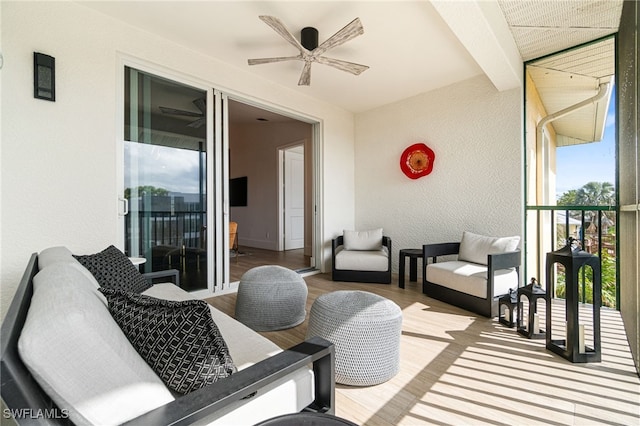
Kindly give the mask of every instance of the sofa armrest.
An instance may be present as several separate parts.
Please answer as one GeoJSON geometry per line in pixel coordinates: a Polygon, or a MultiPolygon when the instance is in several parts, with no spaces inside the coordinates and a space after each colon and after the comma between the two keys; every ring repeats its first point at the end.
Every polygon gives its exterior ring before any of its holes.
{"type": "Polygon", "coordinates": [[[335,251],[339,246],[343,246],[344,244],[344,237],[341,235],[332,240],[332,249],[335,251]]]}
{"type": "Polygon", "coordinates": [[[451,242],[447,243],[427,244],[423,245],[423,254],[425,259],[432,257],[434,262],[436,261],[436,257],[441,256],[459,254],[460,242],[451,242]]]}
{"type": "Polygon", "coordinates": [[[521,264],[521,252],[519,250],[511,252],[489,254],[487,257],[487,264],[488,268],[487,273],[487,299],[491,300],[495,296],[502,296],[500,295],[494,295],[494,288],[493,283],[495,272],[501,270],[515,268],[519,280],[519,267],[521,264]]]}
{"type": "Polygon", "coordinates": [[[459,254],[460,242],[449,242],[445,243],[427,244],[423,245],[423,261],[422,265],[423,287],[423,292],[427,281],[426,269],[427,267],[429,257],[432,259],[432,263],[437,263],[437,256],[454,255],[459,254]]]}
{"type": "Polygon", "coordinates": [[[391,271],[392,265],[392,242],[391,238],[387,236],[383,236],[383,243],[382,243],[384,247],[387,247],[388,251],[388,271],[391,271]]]}
{"type": "Polygon", "coordinates": [[[521,265],[521,253],[518,249],[517,251],[501,253],[489,254],[488,257],[488,263],[487,263],[489,271],[491,272],[503,269],[516,268],[521,265]]]}
{"type": "Polygon", "coordinates": [[[313,337],[297,345],[238,372],[209,386],[199,389],[125,423],[131,425],[191,424],[202,420],[228,405],[242,399],[252,397],[266,385],[308,365],[313,362],[315,401],[305,410],[331,414],[335,414],[335,349],[332,343],[319,337],[313,337]]]}
{"type": "MultiPolygon", "coordinates": [[[[344,237],[345,236],[341,235],[332,240],[332,253],[334,259],[336,253],[337,255],[339,247],[344,245],[344,237]]],[[[389,253],[390,258],[391,256],[392,242],[391,238],[387,236],[382,236],[382,246],[387,247],[389,253]]]]}
{"type": "Polygon", "coordinates": [[[336,261],[335,263],[336,255],[342,250],[339,248],[344,246],[344,239],[342,235],[337,237],[332,240],[332,272],[336,271],[335,265],[336,261]]]}
{"type": "Polygon", "coordinates": [[[142,274],[144,278],[153,283],[153,279],[164,278],[172,278],[173,282],[176,286],[180,287],[180,277],[178,269],[171,269],[169,270],[164,270],[145,273],[142,274]]]}

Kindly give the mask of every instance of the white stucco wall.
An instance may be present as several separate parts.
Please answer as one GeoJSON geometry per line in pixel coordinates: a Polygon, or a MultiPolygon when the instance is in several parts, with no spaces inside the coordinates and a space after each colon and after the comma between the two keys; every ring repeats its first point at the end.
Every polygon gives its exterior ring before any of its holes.
{"type": "Polygon", "coordinates": [[[161,66],[173,73],[187,75],[216,87],[255,99],[269,100],[270,105],[318,119],[322,124],[322,157],[320,161],[324,177],[321,196],[324,206],[321,212],[325,256],[330,254],[330,238],[354,223],[354,120],[352,114],[328,104],[315,101],[286,88],[275,85],[174,43],[126,25],[73,2],[21,2],[1,1],[1,35],[4,64],[0,74],[2,88],[1,227],[0,315],[3,317],[30,255],[51,245],[65,245],[77,253],[94,252],[120,240],[118,225],[117,149],[118,143],[117,114],[122,113],[118,104],[118,79],[122,54],[161,66]],[[34,50],[56,57],[56,103],[33,99],[32,66],[34,50]]]}
{"type": "Polygon", "coordinates": [[[483,75],[457,84],[423,94],[361,114],[356,117],[356,224],[359,230],[382,226],[385,234],[392,238],[394,271],[397,271],[398,251],[403,248],[418,248],[427,243],[458,241],[464,230],[495,236],[523,235],[522,143],[522,96],[519,88],[499,93],[483,75]],[[400,157],[405,148],[417,142],[423,142],[435,152],[434,170],[430,175],[413,181],[402,173],[399,164],[400,157]]]}

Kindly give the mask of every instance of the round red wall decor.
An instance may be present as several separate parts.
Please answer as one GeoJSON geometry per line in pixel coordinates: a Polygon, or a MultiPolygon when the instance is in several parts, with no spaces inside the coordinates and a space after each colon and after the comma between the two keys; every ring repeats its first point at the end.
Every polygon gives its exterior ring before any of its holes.
{"type": "Polygon", "coordinates": [[[405,149],[400,158],[400,165],[401,169],[406,176],[412,179],[417,179],[431,173],[433,169],[433,164],[435,159],[435,155],[433,151],[423,143],[416,143],[405,149]]]}

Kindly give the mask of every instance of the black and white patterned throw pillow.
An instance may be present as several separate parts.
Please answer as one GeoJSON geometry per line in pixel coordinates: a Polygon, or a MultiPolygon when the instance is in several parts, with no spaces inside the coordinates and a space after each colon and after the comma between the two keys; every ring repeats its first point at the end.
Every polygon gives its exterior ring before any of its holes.
{"type": "Polygon", "coordinates": [[[111,314],[134,347],[167,386],[174,391],[184,394],[208,385],[237,371],[224,340],[211,316],[207,303],[201,300],[173,301],[154,298],[149,296],[102,288],[100,291],[106,296],[111,314]]]}
{"type": "Polygon", "coordinates": [[[113,245],[98,253],[90,255],[73,255],[84,267],[90,271],[102,288],[121,290],[138,293],[140,293],[151,287],[153,284],[146,280],[125,254],[113,245]]]}

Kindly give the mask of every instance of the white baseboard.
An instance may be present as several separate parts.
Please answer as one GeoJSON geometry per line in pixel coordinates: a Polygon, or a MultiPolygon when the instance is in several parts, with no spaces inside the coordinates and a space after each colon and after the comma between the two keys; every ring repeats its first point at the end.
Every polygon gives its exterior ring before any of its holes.
{"type": "Polygon", "coordinates": [[[250,248],[252,247],[261,249],[278,251],[277,242],[267,240],[251,239],[246,239],[240,238],[238,242],[239,246],[239,251],[241,252],[246,251],[246,248],[250,248]]]}

